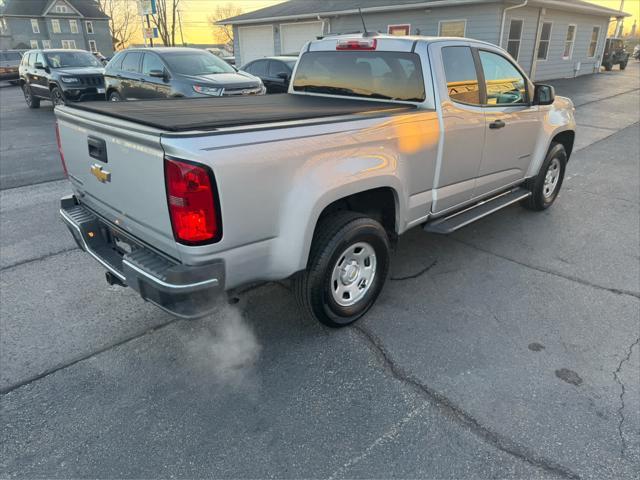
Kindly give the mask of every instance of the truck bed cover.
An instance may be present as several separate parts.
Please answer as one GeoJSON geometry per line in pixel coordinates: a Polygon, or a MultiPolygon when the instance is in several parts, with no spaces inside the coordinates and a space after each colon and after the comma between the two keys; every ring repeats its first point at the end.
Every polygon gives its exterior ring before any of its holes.
{"type": "Polygon", "coordinates": [[[275,95],[231,97],[197,98],[124,102],[89,102],[68,104],[73,108],[104,115],[164,130],[175,132],[194,130],[211,130],[223,127],[254,125],[263,123],[310,119],[351,114],[387,114],[415,109],[415,105],[367,100],[335,98],[319,96],[287,94],[275,95]]]}

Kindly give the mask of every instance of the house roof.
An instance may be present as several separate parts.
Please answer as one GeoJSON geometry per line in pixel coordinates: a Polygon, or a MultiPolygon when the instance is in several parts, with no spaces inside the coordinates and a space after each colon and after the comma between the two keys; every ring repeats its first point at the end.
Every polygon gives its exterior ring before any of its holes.
{"type": "MultiPolygon", "coordinates": [[[[496,0],[340,0],[325,0],[321,1],[307,0],[290,0],[258,10],[221,20],[217,24],[245,24],[294,19],[316,18],[318,16],[356,14],[360,8],[362,12],[377,12],[439,7],[488,3],[496,3],[496,0]]],[[[560,10],[587,13],[606,16],[631,16],[619,11],[597,5],[584,0],[530,0],[529,4],[533,6],[540,6],[560,10]]],[[[509,6],[523,3],[512,0],[503,0],[505,4],[509,6]]]]}
{"type": "MultiPolygon", "coordinates": [[[[52,0],[5,0],[4,5],[0,6],[0,15],[15,16],[34,16],[32,17],[42,16],[52,2],[52,0]]],[[[64,0],[70,5],[78,11],[82,16],[90,18],[109,18],[106,14],[100,10],[98,3],[94,0],[64,0]]]]}

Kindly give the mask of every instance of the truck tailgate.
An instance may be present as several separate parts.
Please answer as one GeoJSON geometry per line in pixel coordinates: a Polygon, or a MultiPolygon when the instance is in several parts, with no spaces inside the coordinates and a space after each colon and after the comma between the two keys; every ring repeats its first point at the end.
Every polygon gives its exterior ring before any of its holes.
{"type": "Polygon", "coordinates": [[[180,260],[172,231],[166,197],[164,170],[164,153],[160,144],[160,132],[147,128],[121,121],[116,124],[112,119],[93,113],[87,113],[64,107],[56,109],[56,113],[61,146],[69,177],[78,200],[104,219],[152,247],[180,260]]]}

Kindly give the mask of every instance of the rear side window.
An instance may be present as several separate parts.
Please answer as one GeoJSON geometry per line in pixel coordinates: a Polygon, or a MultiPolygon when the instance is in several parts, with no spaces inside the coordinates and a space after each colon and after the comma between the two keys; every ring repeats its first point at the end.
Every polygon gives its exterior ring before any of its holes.
{"type": "Polygon", "coordinates": [[[22,65],[25,66],[29,65],[29,59],[31,54],[30,53],[26,53],[23,57],[22,61],[22,65]]]}
{"type": "Polygon", "coordinates": [[[14,61],[12,62],[20,61],[21,57],[19,53],[17,52],[0,52],[0,61],[14,61]]]}
{"type": "Polygon", "coordinates": [[[29,54],[28,64],[30,67],[34,67],[35,66],[36,58],[36,54],[37,53],[33,52],[29,54]]]}
{"type": "Polygon", "coordinates": [[[246,71],[252,74],[252,75],[261,76],[266,76],[266,70],[267,62],[263,60],[259,60],[252,63],[247,67],[246,71]]]}
{"type": "Polygon", "coordinates": [[[118,53],[110,60],[107,66],[107,68],[117,70],[121,70],[122,68],[122,62],[126,54],[118,53]]]}
{"type": "Polygon", "coordinates": [[[122,65],[122,70],[128,72],[139,73],[139,65],[141,54],[137,52],[131,52],[127,53],[123,60],[122,65]]]}
{"type": "Polygon", "coordinates": [[[443,65],[446,79],[449,98],[453,101],[466,104],[476,105],[480,105],[480,91],[476,68],[470,47],[458,46],[442,48],[442,53],[443,65]]]}
{"type": "Polygon", "coordinates": [[[425,98],[425,91],[419,55],[414,53],[374,51],[305,52],[299,61],[293,87],[295,91],[300,91],[402,101],[422,102],[425,98]]]}

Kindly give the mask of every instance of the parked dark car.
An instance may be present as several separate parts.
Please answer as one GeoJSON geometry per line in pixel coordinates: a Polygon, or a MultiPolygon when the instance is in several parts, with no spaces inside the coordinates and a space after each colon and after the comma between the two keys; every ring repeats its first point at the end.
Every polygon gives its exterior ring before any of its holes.
{"type": "Polygon", "coordinates": [[[13,50],[2,50],[0,53],[0,80],[7,80],[11,83],[17,83],[19,76],[19,67],[22,57],[21,51],[13,50]]]}
{"type": "Polygon", "coordinates": [[[626,68],[630,54],[626,50],[623,39],[617,38],[607,38],[606,40],[602,63],[602,65],[607,71],[611,71],[614,65],[619,65],[621,71],[626,68]]]}
{"type": "Polygon", "coordinates": [[[268,57],[250,62],[240,69],[260,78],[263,82],[267,90],[267,93],[280,93],[287,92],[293,69],[298,58],[295,56],[278,56],[274,57],[268,57]]]}
{"type": "Polygon", "coordinates": [[[87,100],[104,100],[105,91],[102,65],[91,53],[83,50],[61,49],[48,49],[44,50],[31,50],[25,53],[19,68],[20,82],[27,105],[31,108],[39,108],[41,100],[50,100],[55,105],[87,100]]]}
{"type": "Polygon", "coordinates": [[[207,51],[192,48],[170,47],[130,49],[119,52],[106,66],[105,75],[107,98],[111,101],[191,97],[227,96],[232,95],[260,95],[266,92],[261,80],[247,73],[238,71],[221,59],[207,51]]]}

